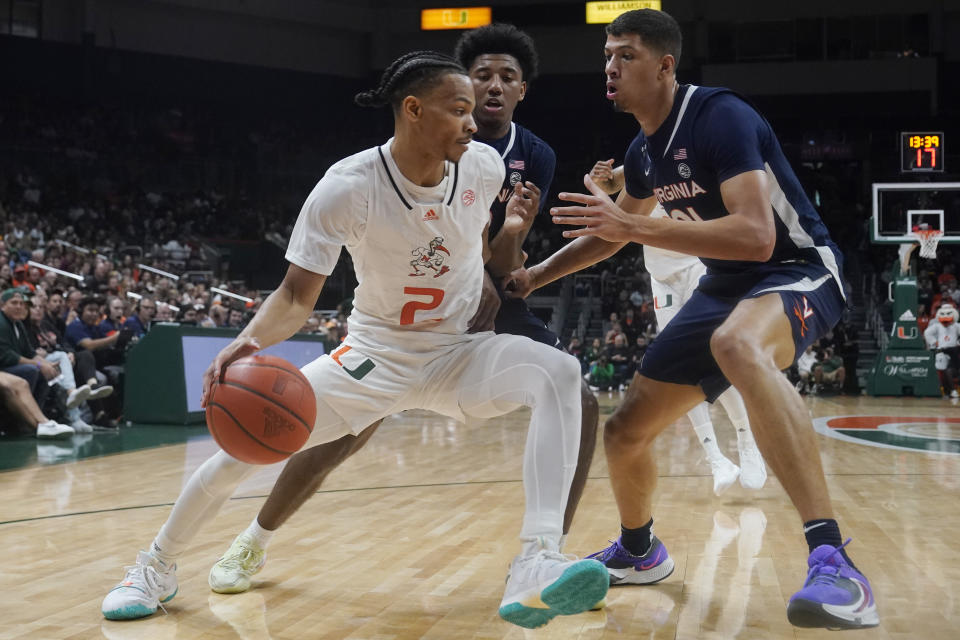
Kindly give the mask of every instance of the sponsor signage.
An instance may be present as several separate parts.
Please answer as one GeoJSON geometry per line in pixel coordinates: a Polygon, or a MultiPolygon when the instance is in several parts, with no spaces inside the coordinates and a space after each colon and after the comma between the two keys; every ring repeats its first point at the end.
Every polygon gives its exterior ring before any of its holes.
{"type": "Polygon", "coordinates": [[[586,3],[586,24],[606,24],[611,22],[623,13],[633,10],[644,9],[648,9],[661,10],[661,0],[623,0],[619,1],[599,1],[586,3]]]}
{"type": "Polygon", "coordinates": [[[469,7],[422,9],[421,14],[421,30],[427,30],[470,29],[490,24],[492,20],[492,12],[491,7],[469,7]]]}

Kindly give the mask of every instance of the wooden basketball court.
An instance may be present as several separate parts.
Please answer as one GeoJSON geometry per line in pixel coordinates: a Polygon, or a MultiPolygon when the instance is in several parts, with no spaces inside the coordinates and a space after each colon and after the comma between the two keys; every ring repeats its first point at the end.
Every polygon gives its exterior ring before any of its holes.
{"type": "MultiPolygon", "coordinates": [[[[430,413],[412,412],[388,420],[366,449],[333,474],[326,486],[274,538],[267,563],[250,593],[228,596],[211,593],[205,580],[211,564],[256,514],[280,467],[268,467],[245,483],[179,563],[180,594],[152,618],[128,622],[105,621],[99,612],[100,601],[156,533],[187,477],[215,448],[210,438],[46,466],[36,464],[0,473],[0,593],[0,638],[80,639],[85,638],[397,639],[526,638],[833,638],[831,632],[794,629],[785,618],[785,602],[804,580],[806,551],[799,521],[775,477],[759,492],[735,486],[718,499],[691,427],[685,421],[670,429],[658,444],[660,480],[654,527],[676,560],[675,574],[657,586],[611,588],[606,610],[556,619],[543,629],[530,631],[509,625],[496,616],[508,564],[515,552],[522,510],[521,459],[527,421],[525,411],[483,424],[463,426],[430,413]]],[[[956,638],[960,611],[960,410],[945,399],[808,398],[813,416],[895,416],[905,420],[820,420],[821,429],[838,437],[819,436],[826,472],[843,533],[854,538],[849,553],[873,583],[881,617],[879,629],[848,633],[843,637],[923,639],[956,638]]],[[[600,445],[567,550],[580,556],[600,549],[618,533],[618,518],[600,445]]],[[[711,410],[723,448],[736,461],[735,436],[721,409],[711,410]]],[[[601,393],[605,416],[619,398],[601,393]]]]}

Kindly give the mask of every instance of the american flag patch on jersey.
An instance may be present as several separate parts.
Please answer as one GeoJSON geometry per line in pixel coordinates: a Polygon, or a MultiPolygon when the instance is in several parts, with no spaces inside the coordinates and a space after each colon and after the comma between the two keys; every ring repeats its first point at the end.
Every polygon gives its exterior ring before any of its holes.
{"type": "Polygon", "coordinates": [[[687,159],[687,152],[685,148],[682,148],[674,150],[673,157],[674,160],[682,160],[687,159]]]}
{"type": "Polygon", "coordinates": [[[508,164],[508,168],[512,169],[523,170],[525,169],[525,160],[511,160],[508,164]]]}

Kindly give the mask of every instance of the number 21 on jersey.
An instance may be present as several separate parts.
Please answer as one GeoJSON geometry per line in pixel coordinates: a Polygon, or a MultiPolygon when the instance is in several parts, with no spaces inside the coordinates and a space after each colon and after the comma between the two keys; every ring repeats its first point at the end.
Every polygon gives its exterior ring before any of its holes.
{"type": "Polygon", "coordinates": [[[415,314],[419,311],[427,311],[438,308],[443,301],[445,293],[443,289],[415,287],[404,287],[404,292],[405,296],[424,297],[429,298],[429,300],[412,300],[404,304],[401,311],[400,326],[409,325],[419,321],[431,321],[440,322],[444,318],[425,318],[415,319],[415,314]]]}

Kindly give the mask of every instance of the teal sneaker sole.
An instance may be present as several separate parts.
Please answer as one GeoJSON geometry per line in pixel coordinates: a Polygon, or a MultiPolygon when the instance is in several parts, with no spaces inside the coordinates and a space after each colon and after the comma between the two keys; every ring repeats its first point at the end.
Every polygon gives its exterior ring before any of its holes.
{"type": "MultiPolygon", "coordinates": [[[[102,609],[102,613],[105,618],[111,620],[124,620],[137,619],[150,616],[156,612],[156,608],[152,609],[141,604],[121,608],[108,611],[102,609]]],[[[169,602],[178,592],[178,590],[166,598],[159,602],[163,603],[169,602]]]]}
{"type": "Polygon", "coordinates": [[[607,568],[600,562],[593,560],[583,560],[567,568],[562,575],[541,593],[541,600],[553,610],[562,615],[571,615],[590,610],[605,598],[610,582],[607,568]]]}
{"type": "Polygon", "coordinates": [[[502,619],[510,623],[524,628],[535,629],[543,626],[559,614],[558,612],[548,609],[528,607],[518,603],[512,603],[499,608],[499,614],[502,619]]]}

